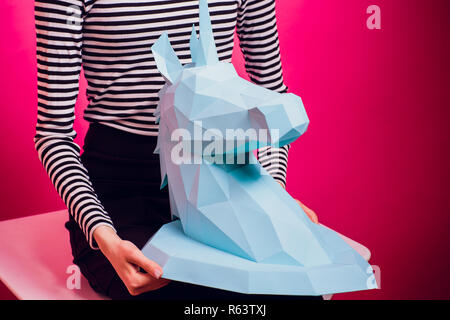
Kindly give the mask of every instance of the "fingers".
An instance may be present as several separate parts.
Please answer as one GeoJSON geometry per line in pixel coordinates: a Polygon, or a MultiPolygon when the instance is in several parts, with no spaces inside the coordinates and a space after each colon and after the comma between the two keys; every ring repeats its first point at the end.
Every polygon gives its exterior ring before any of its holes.
{"type": "MultiPolygon", "coordinates": [[[[317,224],[319,223],[318,218],[314,211],[313,211],[301,203],[299,200],[295,199],[299,205],[300,205],[303,210],[307,215],[312,222],[317,224]]],[[[277,181],[282,187],[283,188],[285,189],[285,186],[279,181],[277,181]]]]}
{"type": "MultiPolygon", "coordinates": [[[[318,218],[314,211],[313,211],[307,207],[302,203],[299,200],[295,199],[312,222],[317,224],[319,223],[318,218]]],[[[285,186],[279,181],[276,181],[282,186],[285,190],[285,186]]]]}
{"type": "Polygon", "coordinates": [[[125,286],[132,295],[137,295],[141,293],[160,288],[168,284],[171,280],[161,279],[163,271],[161,267],[156,262],[152,261],[145,256],[138,247],[131,242],[126,240],[120,240],[119,244],[112,246],[112,249],[108,253],[107,257],[125,286]]]}
{"type": "Polygon", "coordinates": [[[138,295],[149,291],[156,290],[168,284],[171,281],[167,279],[156,279],[149,274],[137,272],[132,272],[126,277],[124,282],[128,290],[131,295],[138,295]]]}
{"type": "Polygon", "coordinates": [[[168,284],[171,281],[167,279],[156,279],[152,274],[148,273],[143,273],[139,271],[139,266],[133,263],[129,262],[125,262],[121,278],[128,290],[131,295],[138,295],[145,292],[158,289],[168,284]]]}
{"type": "Polygon", "coordinates": [[[161,267],[155,262],[147,258],[140,250],[136,248],[138,250],[136,250],[129,255],[128,260],[130,262],[134,264],[135,264],[143,269],[150,275],[154,278],[156,279],[160,279],[163,273],[163,271],[161,267]]]}
{"type": "Polygon", "coordinates": [[[167,279],[155,279],[152,275],[144,273],[139,272],[135,272],[130,275],[130,279],[128,280],[127,287],[128,291],[133,295],[137,295],[145,292],[158,289],[168,284],[171,281],[167,279]]]}
{"type": "Polygon", "coordinates": [[[138,292],[138,294],[159,289],[165,286],[170,283],[170,280],[166,279],[159,279],[157,280],[153,278],[150,276],[151,278],[148,279],[148,282],[144,285],[138,288],[137,288],[136,292],[138,292]]]}
{"type": "Polygon", "coordinates": [[[318,222],[318,218],[316,214],[310,209],[306,207],[305,208],[304,210],[306,214],[307,214],[311,221],[317,224],[318,222]]]}
{"type": "Polygon", "coordinates": [[[313,212],[312,212],[308,214],[310,218],[312,221],[313,222],[317,224],[318,224],[318,219],[317,215],[313,212]]]}
{"type": "Polygon", "coordinates": [[[314,211],[305,206],[305,205],[298,200],[296,198],[297,203],[300,205],[303,210],[307,215],[312,222],[317,224],[319,223],[318,218],[314,211]]]}

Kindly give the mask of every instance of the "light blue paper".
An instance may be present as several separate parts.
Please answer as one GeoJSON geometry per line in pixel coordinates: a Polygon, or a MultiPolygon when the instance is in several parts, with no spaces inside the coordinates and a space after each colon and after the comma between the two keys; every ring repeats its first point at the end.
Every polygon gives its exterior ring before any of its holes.
{"type": "Polygon", "coordinates": [[[144,255],[163,266],[164,278],[244,293],[292,295],[317,295],[370,289],[372,270],[368,263],[334,231],[311,222],[298,204],[264,169],[255,158],[252,151],[263,146],[280,146],[293,142],[306,131],[309,121],[300,98],[292,93],[280,94],[256,85],[239,77],[231,63],[219,62],[214,42],[207,2],[200,0],[200,39],[193,26],[191,38],[192,63],[182,66],[170,44],[167,33],[163,33],[152,49],[159,70],[167,82],[159,94],[160,101],[155,114],[159,122],[159,134],[156,152],[160,155],[162,186],[168,185],[172,215],[179,219],[162,227],[143,248],[144,255]],[[176,163],[173,150],[180,146],[180,141],[172,138],[177,129],[182,129],[190,135],[183,141],[191,145],[182,151],[188,163],[176,163]],[[267,130],[267,136],[247,136],[242,139],[226,135],[227,129],[267,130]],[[212,141],[205,138],[205,133],[215,132],[214,141],[222,142],[223,148],[215,148],[213,152],[205,154],[212,141]],[[246,155],[245,162],[235,163],[238,157],[246,155]],[[234,163],[228,165],[225,159],[233,159],[234,163]]]}

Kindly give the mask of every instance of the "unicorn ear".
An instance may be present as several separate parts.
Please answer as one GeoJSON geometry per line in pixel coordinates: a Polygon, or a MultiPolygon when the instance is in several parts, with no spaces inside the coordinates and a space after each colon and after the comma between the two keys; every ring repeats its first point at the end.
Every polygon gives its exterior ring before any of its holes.
{"type": "Polygon", "coordinates": [[[217,51],[214,39],[211,20],[209,12],[208,4],[207,0],[199,0],[199,23],[200,35],[198,40],[197,35],[195,28],[193,27],[191,35],[190,44],[191,54],[192,60],[196,67],[201,66],[212,65],[219,62],[217,51]]]}
{"type": "Polygon", "coordinates": [[[177,56],[170,43],[167,32],[163,32],[159,38],[153,45],[151,49],[159,71],[168,82],[172,84],[177,78],[180,75],[183,68],[177,56]]]}
{"type": "Polygon", "coordinates": [[[190,45],[191,57],[193,63],[195,64],[198,60],[198,55],[199,45],[200,43],[197,37],[197,33],[194,25],[193,24],[192,29],[190,41],[190,45]]]}

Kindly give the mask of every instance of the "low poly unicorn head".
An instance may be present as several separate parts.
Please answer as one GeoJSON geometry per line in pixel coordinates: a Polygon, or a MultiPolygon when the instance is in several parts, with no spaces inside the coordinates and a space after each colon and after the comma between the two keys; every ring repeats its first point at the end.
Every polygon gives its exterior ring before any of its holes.
{"type": "Polygon", "coordinates": [[[264,146],[273,146],[277,147],[291,143],[306,131],[309,123],[301,98],[291,93],[281,94],[252,83],[239,77],[232,64],[219,61],[214,39],[207,1],[200,0],[200,35],[198,39],[195,27],[193,25],[190,41],[192,63],[182,66],[170,43],[168,35],[165,31],[151,48],[159,71],[166,80],[166,84],[159,93],[160,100],[155,115],[160,126],[158,146],[155,152],[160,152],[161,147],[174,146],[170,142],[172,133],[176,130],[183,129],[190,133],[188,139],[203,144],[202,151],[207,141],[205,141],[205,132],[213,133],[213,140],[224,147],[213,150],[214,155],[248,152],[264,146]],[[239,130],[244,133],[251,131],[266,134],[246,135],[241,139],[229,134],[230,130],[239,130]],[[196,132],[202,132],[199,136],[196,132]]]}
{"type": "Polygon", "coordinates": [[[205,160],[205,155],[210,156],[203,147],[212,140],[222,142],[222,149],[215,144],[214,154],[221,156],[244,154],[255,160],[251,150],[265,145],[278,146],[293,142],[307,129],[309,121],[300,98],[292,94],[281,94],[264,88],[240,78],[231,64],[218,61],[206,0],[200,0],[200,39],[193,28],[190,43],[192,63],[182,66],[165,32],[152,47],[157,67],[168,83],[159,92],[160,101],[155,114],[160,124],[157,150],[160,156],[162,187],[168,183],[171,213],[180,219],[163,226],[143,249],[151,259],[164,266],[165,278],[242,292],[290,294],[320,294],[367,289],[368,263],[335,232],[312,222],[297,203],[267,172],[259,162],[217,164],[209,159],[198,163],[175,163],[173,153],[179,143],[172,135],[180,130],[187,132],[183,139],[201,144],[202,148],[186,149],[195,160],[205,160]],[[226,134],[229,129],[245,132],[253,130],[271,132],[266,135],[248,135],[241,139],[237,136],[226,134]]]}

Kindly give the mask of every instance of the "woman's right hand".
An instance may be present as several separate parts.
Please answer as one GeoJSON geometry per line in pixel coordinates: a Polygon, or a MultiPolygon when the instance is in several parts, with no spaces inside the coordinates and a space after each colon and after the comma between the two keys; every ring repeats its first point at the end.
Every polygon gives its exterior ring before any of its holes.
{"type": "Polygon", "coordinates": [[[116,272],[127,288],[131,295],[135,296],[145,292],[158,289],[168,284],[170,280],[160,278],[163,272],[161,267],[158,264],[144,256],[140,249],[131,242],[121,239],[112,228],[102,225],[95,229],[94,236],[99,248],[112,265],[116,272]],[[140,269],[144,269],[146,273],[140,271],[140,269]]]}

